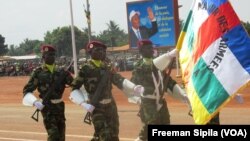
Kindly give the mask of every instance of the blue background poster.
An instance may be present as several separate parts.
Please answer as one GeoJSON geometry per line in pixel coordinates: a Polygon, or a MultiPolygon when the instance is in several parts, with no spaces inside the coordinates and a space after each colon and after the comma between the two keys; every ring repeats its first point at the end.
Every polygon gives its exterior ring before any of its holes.
{"type": "MultiPolygon", "coordinates": [[[[147,8],[150,7],[152,8],[154,15],[157,21],[158,28],[158,32],[149,38],[153,43],[155,47],[172,47],[176,45],[176,39],[174,11],[174,5],[173,0],[154,0],[150,1],[142,1],[128,2],[127,5],[127,13],[128,31],[131,32],[130,30],[132,25],[129,19],[129,15],[132,10],[139,11],[140,13],[140,25],[143,25],[149,28],[152,26],[150,21],[148,17],[147,8]]],[[[129,41],[131,41],[131,37],[129,37],[129,41]]],[[[130,48],[136,48],[131,46],[130,46],[130,48]]]]}

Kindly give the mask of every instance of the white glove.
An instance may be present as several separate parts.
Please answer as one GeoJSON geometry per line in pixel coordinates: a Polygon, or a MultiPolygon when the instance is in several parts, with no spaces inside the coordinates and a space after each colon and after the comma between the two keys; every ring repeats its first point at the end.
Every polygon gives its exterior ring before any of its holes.
{"type": "Polygon", "coordinates": [[[244,100],[241,94],[236,94],[235,98],[234,96],[235,99],[238,103],[243,104],[244,100]]]}
{"type": "Polygon", "coordinates": [[[141,97],[133,96],[128,98],[128,102],[131,103],[140,105],[141,103],[141,97]]]}
{"type": "Polygon", "coordinates": [[[86,110],[91,113],[94,111],[95,107],[92,105],[84,102],[84,103],[81,104],[82,107],[86,110]]]}
{"type": "Polygon", "coordinates": [[[43,105],[41,101],[35,101],[33,105],[38,109],[41,111],[45,106],[43,105]]]}
{"type": "Polygon", "coordinates": [[[175,49],[174,49],[168,53],[171,58],[177,57],[176,56],[177,50],[175,49]]]}
{"type": "Polygon", "coordinates": [[[142,96],[140,95],[144,93],[144,87],[141,85],[136,85],[134,88],[134,95],[138,96],[142,96]]]}

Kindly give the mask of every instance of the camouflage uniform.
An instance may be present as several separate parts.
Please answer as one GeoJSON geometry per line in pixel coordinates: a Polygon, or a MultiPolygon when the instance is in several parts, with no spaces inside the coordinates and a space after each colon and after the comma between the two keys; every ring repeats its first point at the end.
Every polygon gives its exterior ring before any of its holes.
{"type": "Polygon", "coordinates": [[[206,125],[220,125],[219,113],[215,115],[206,125]]]}
{"type": "Polygon", "coordinates": [[[48,100],[42,102],[45,106],[42,110],[41,112],[43,117],[43,122],[48,134],[48,141],[65,141],[65,109],[65,105],[63,101],[57,102],[51,102],[51,100],[60,99],[61,99],[65,89],[66,84],[70,85],[73,80],[73,77],[68,72],[63,70],[64,69],[58,70],[59,69],[55,68],[52,74],[45,65],[44,65],[34,70],[28,82],[24,87],[23,91],[24,95],[29,92],[33,92],[36,88],[39,92],[39,96],[42,100],[46,96],[48,100]],[[55,89],[50,93],[46,94],[52,86],[55,89]]]}
{"type": "Polygon", "coordinates": [[[111,92],[112,88],[112,83],[118,87],[120,89],[122,89],[122,85],[124,78],[120,75],[119,74],[112,71],[110,63],[102,62],[100,67],[98,67],[91,61],[93,60],[89,60],[84,64],[83,64],[80,70],[78,75],[74,80],[72,83],[72,90],[76,89],[80,89],[80,88],[83,84],[85,88],[89,95],[88,96],[89,100],[88,102],[94,106],[95,106],[95,109],[91,115],[92,121],[94,125],[95,132],[94,136],[96,138],[91,140],[108,141],[119,141],[119,136],[118,138],[119,130],[119,121],[118,117],[117,106],[115,102],[111,92]],[[107,81],[107,83],[101,85],[105,85],[105,87],[103,91],[99,94],[99,98],[98,101],[93,101],[93,96],[103,75],[104,75],[107,70],[109,74],[109,77],[107,81]],[[105,102],[103,101],[108,101],[111,100],[110,102],[105,102]]]}
{"type": "MultiPolygon", "coordinates": [[[[138,85],[140,85],[144,86],[145,90],[143,96],[141,97],[140,116],[143,125],[139,134],[140,139],[143,140],[147,140],[147,125],[151,124],[166,125],[170,124],[170,116],[166,101],[163,97],[164,95],[164,91],[167,91],[167,89],[173,90],[173,88],[176,83],[171,77],[167,76],[163,80],[163,85],[165,86],[159,85],[159,104],[162,104],[161,108],[157,111],[157,99],[155,98],[151,98],[149,97],[154,97],[156,96],[155,89],[156,89],[153,81],[152,75],[152,71],[156,77],[157,81],[159,81],[160,77],[159,79],[158,71],[155,66],[151,63],[152,64],[145,64],[143,60],[144,59],[142,59],[137,62],[133,71],[131,81],[138,85]],[[161,88],[164,87],[163,89],[161,88]]],[[[161,72],[160,72],[162,76],[166,75],[165,73],[161,72]]]]}

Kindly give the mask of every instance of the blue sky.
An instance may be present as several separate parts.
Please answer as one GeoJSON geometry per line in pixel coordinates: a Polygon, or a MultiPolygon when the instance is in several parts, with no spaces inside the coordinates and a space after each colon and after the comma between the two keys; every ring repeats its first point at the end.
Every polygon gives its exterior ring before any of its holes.
{"type": "MultiPolygon", "coordinates": [[[[70,13],[70,0],[0,0],[0,34],[5,37],[5,43],[9,45],[11,44],[18,45],[26,39],[36,39],[43,40],[46,31],[51,31],[57,27],[68,26],[71,24],[70,13]]],[[[98,34],[105,29],[107,29],[107,23],[111,20],[115,21],[123,30],[127,32],[127,27],[126,2],[136,1],[134,0],[89,0],[90,4],[91,15],[92,21],[92,30],[93,34],[98,34]]],[[[84,13],[84,5],[86,5],[86,0],[72,0],[73,4],[73,11],[74,25],[81,29],[86,28],[87,26],[86,19],[84,13]]],[[[231,3],[239,17],[243,21],[250,21],[250,10],[248,7],[250,4],[250,0],[230,0],[231,3]]],[[[192,0],[179,0],[179,5],[183,5],[179,10],[179,14],[181,19],[185,19],[191,6],[192,0]]]]}

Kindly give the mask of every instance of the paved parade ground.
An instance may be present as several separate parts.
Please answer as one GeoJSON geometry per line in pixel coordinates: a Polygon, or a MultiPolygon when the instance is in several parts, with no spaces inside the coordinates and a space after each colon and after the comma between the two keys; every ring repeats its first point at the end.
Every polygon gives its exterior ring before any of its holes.
{"type": "MultiPolygon", "coordinates": [[[[22,105],[22,90],[29,77],[25,76],[20,76],[16,77],[0,77],[0,84],[1,88],[0,93],[0,140],[3,141],[46,141],[46,133],[42,123],[42,119],[41,114],[39,122],[34,121],[30,118],[36,108],[32,107],[26,107],[22,105]]],[[[71,89],[67,88],[64,95],[64,99],[66,103],[66,141],[88,141],[92,137],[93,131],[93,125],[83,124],[83,118],[85,115],[85,110],[79,106],[75,105],[68,100],[70,90],[71,89]]],[[[113,93],[117,103],[118,107],[120,122],[120,141],[133,141],[137,136],[140,129],[140,121],[137,115],[138,110],[138,106],[128,103],[126,98],[119,89],[114,86],[113,93]]],[[[250,86],[249,86],[239,93],[243,94],[244,102],[243,104],[238,104],[234,99],[224,107],[221,112],[221,124],[246,124],[250,125],[250,86]]],[[[170,112],[171,118],[171,124],[180,124],[185,125],[190,124],[194,124],[192,117],[188,116],[188,109],[186,105],[167,96],[167,100],[170,112]]],[[[131,76],[131,72],[120,72],[123,76],[129,79],[131,76]]],[[[174,79],[180,82],[180,78],[175,77],[176,75],[175,71],[172,71],[172,75],[174,79]]]]}

